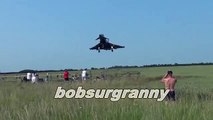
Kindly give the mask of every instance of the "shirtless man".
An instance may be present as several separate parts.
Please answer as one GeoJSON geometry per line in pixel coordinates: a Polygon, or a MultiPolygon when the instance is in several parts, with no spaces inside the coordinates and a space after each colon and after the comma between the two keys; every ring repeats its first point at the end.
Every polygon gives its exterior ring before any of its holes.
{"type": "Polygon", "coordinates": [[[172,71],[168,71],[166,75],[162,78],[161,82],[164,83],[166,91],[167,90],[169,90],[169,93],[167,95],[168,100],[176,101],[175,100],[175,88],[174,90],[175,86],[175,85],[177,81],[175,77],[173,77],[173,72],[172,71]]]}

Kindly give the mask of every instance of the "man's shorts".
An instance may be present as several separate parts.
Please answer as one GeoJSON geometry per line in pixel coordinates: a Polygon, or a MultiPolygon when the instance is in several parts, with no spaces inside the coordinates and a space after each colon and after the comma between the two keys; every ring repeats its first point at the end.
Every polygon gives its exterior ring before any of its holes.
{"type": "Polygon", "coordinates": [[[175,97],[175,91],[169,91],[169,93],[167,95],[167,99],[170,100],[175,101],[176,100],[175,97]]]}

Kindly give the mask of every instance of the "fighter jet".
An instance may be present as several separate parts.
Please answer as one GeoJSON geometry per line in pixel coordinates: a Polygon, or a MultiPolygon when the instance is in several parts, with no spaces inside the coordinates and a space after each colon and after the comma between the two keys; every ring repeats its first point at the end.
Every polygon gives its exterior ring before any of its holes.
{"type": "Polygon", "coordinates": [[[106,38],[103,34],[99,34],[99,37],[95,40],[100,40],[100,43],[89,49],[92,50],[98,50],[99,53],[101,49],[104,50],[111,50],[113,52],[114,49],[123,48],[126,46],[122,46],[110,43],[108,38],[106,38]]]}

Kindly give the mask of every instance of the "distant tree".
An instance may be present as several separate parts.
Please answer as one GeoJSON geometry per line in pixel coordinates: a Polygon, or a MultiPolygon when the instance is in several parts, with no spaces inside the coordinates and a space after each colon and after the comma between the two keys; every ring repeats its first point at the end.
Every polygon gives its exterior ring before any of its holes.
{"type": "Polygon", "coordinates": [[[29,73],[37,72],[35,70],[27,69],[23,70],[18,72],[21,73],[26,73],[31,72],[29,73]]]}
{"type": "Polygon", "coordinates": [[[91,70],[97,70],[99,68],[96,68],[92,67],[91,70]]]}

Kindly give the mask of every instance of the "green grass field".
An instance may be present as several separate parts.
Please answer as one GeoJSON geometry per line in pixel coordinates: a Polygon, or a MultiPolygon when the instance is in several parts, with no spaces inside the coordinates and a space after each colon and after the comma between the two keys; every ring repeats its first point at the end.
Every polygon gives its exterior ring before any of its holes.
{"type": "MultiPolygon", "coordinates": [[[[164,67],[120,69],[100,70],[88,71],[93,77],[85,83],[77,82],[65,82],[60,78],[55,77],[63,73],[49,73],[51,76],[49,82],[45,83],[32,84],[30,83],[21,83],[19,79],[16,79],[17,74],[11,75],[0,75],[0,78],[6,78],[0,81],[0,120],[213,120],[213,66],[181,66],[177,67],[164,67]],[[173,70],[174,74],[177,78],[178,81],[176,87],[177,101],[166,103],[165,101],[159,102],[153,99],[122,99],[117,102],[112,102],[108,99],[54,99],[55,93],[58,86],[61,86],[67,89],[76,88],[82,85],[85,89],[92,88],[139,88],[163,88],[163,84],[158,82],[167,70],[173,70]],[[106,75],[107,80],[94,81],[95,76],[99,76],[101,73],[106,75]]],[[[40,73],[40,77],[44,77],[46,73],[40,73]]],[[[70,73],[73,74],[72,70],[70,73]]]]}

